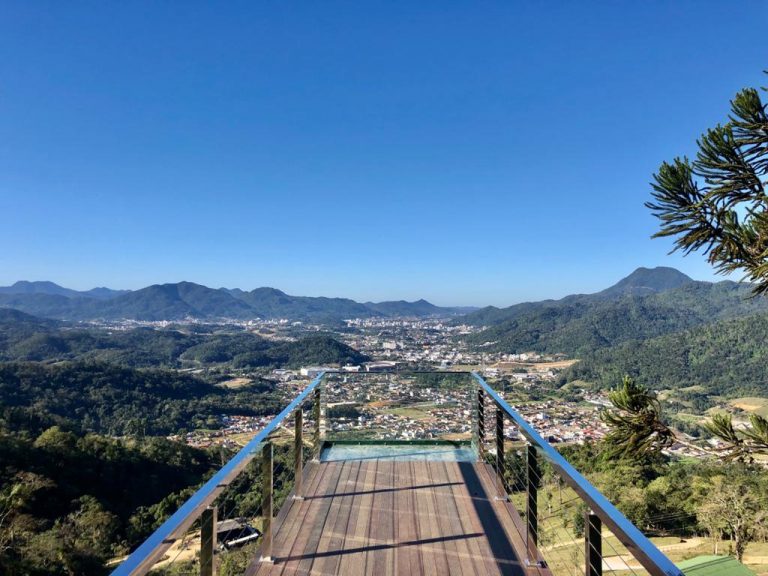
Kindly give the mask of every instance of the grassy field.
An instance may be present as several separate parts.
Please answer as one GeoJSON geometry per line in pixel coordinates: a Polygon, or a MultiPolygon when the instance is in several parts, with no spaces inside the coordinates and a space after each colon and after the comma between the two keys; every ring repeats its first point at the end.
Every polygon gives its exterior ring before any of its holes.
{"type": "MultiPolygon", "coordinates": [[[[539,491],[539,523],[540,549],[554,576],[567,576],[577,573],[583,573],[585,544],[582,536],[575,536],[574,523],[576,516],[583,513],[579,499],[570,488],[559,490],[551,485],[539,491]]],[[[630,553],[608,529],[603,528],[604,573],[617,575],[632,574],[639,576],[647,573],[630,553]]],[[[683,539],[677,536],[650,537],[652,542],[674,562],[680,561],[702,555],[714,554],[713,540],[702,537],[690,537],[683,539]]],[[[768,576],[768,543],[755,542],[748,545],[743,562],[759,576],[768,576]]],[[[525,492],[516,492],[511,498],[518,510],[524,510],[525,492]]],[[[718,554],[726,556],[729,552],[729,541],[721,541],[718,545],[718,554]]]]}
{"type": "Polygon", "coordinates": [[[236,389],[244,387],[249,385],[253,382],[250,378],[239,377],[237,378],[233,378],[229,380],[223,381],[217,384],[217,386],[230,389],[236,389]]]}
{"type": "Polygon", "coordinates": [[[768,417],[768,398],[756,397],[743,397],[728,401],[730,405],[750,413],[754,413],[764,417],[768,417]]]}
{"type": "Polygon", "coordinates": [[[413,405],[394,407],[385,409],[384,412],[400,417],[409,418],[415,420],[421,420],[431,417],[430,410],[434,409],[438,406],[432,403],[421,403],[419,404],[411,404],[413,405]]]}

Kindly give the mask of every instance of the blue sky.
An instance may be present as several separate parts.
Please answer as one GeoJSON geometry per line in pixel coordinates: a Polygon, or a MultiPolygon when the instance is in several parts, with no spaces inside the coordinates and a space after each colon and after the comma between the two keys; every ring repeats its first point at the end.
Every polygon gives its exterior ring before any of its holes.
{"type": "Polygon", "coordinates": [[[601,289],[640,266],[670,265],[703,280],[714,276],[702,257],[667,256],[670,242],[649,239],[657,225],[643,205],[649,196],[649,180],[662,160],[695,151],[695,138],[707,127],[725,119],[729,99],[740,87],[768,85],[762,70],[768,67],[768,4],[761,2],[228,2],[0,2],[0,285],[20,279],[49,279],[79,289],[102,285],[124,289],[180,280],[248,289],[269,284],[294,294],[346,296],[361,300],[426,298],[438,304],[499,305],[601,289]]]}

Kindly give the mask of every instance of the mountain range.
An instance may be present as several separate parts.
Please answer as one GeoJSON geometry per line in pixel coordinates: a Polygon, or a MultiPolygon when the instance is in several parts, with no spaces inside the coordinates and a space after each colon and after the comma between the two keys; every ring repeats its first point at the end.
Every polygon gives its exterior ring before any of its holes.
{"type": "Polygon", "coordinates": [[[95,288],[87,291],[75,291],[47,281],[38,282],[20,281],[11,286],[0,288],[0,307],[16,309],[40,317],[67,320],[108,320],[131,319],[145,321],[182,320],[188,318],[207,320],[220,319],[275,319],[282,318],[307,321],[336,322],[351,318],[397,317],[442,317],[453,316],[475,310],[471,308],[438,307],[424,300],[361,303],[345,298],[291,296],[277,289],[265,287],[250,291],[223,288],[215,289],[190,282],[154,285],[134,291],[95,288]]]}
{"type": "Polygon", "coordinates": [[[455,322],[486,327],[469,338],[471,343],[488,349],[511,353],[529,351],[560,353],[576,356],[631,341],[638,341],[683,331],[714,322],[768,311],[768,299],[753,297],[751,285],[729,281],[715,283],[696,281],[672,268],[640,268],[613,286],[593,294],[571,295],[561,299],[522,303],[506,308],[487,307],[461,317],[455,322]]]}

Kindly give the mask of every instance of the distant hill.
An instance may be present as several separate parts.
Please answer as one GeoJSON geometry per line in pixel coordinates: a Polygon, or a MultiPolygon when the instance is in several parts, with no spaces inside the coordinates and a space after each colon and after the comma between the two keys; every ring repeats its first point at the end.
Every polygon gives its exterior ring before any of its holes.
{"type": "Polygon", "coordinates": [[[249,292],[241,291],[236,291],[236,297],[249,305],[255,315],[264,318],[285,318],[301,320],[310,320],[329,321],[350,318],[364,318],[377,315],[364,305],[349,299],[339,298],[291,296],[279,290],[272,288],[264,287],[255,289],[249,292]]]}
{"type": "Polygon", "coordinates": [[[386,316],[411,316],[420,317],[437,316],[445,313],[446,309],[438,307],[423,299],[412,302],[402,301],[387,301],[378,303],[366,302],[365,306],[386,316]]]}
{"type": "Polygon", "coordinates": [[[611,298],[619,296],[630,295],[640,296],[658,293],[682,287],[695,281],[683,273],[673,268],[667,267],[646,268],[640,267],[614,285],[594,295],[603,298],[611,298]]]}
{"type": "Polygon", "coordinates": [[[0,287],[0,294],[9,294],[20,295],[39,294],[61,296],[72,298],[83,297],[106,300],[129,292],[124,290],[113,290],[103,287],[94,288],[87,291],[78,291],[66,288],[49,281],[18,281],[11,286],[5,287],[0,287]]]}
{"type": "Polygon", "coordinates": [[[189,282],[155,285],[133,291],[117,291],[102,287],[83,292],[66,289],[51,282],[18,282],[12,286],[0,288],[0,308],[13,308],[41,317],[69,320],[107,320],[130,319],[145,321],[176,321],[188,318],[203,319],[266,319],[285,318],[290,320],[335,323],[345,319],[401,316],[418,317],[443,317],[459,315],[469,310],[464,308],[438,307],[424,300],[405,302],[360,303],[350,299],[338,298],[291,296],[277,289],[265,287],[247,291],[223,288],[215,289],[189,282]]]}
{"type": "Polygon", "coordinates": [[[727,281],[717,283],[697,282],[672,269],[657,268],[652,270],[640,269],[613,286],[596,294],[567,296],[563,299],[521,304],[503,309],[483,309],[461,318],[461,322],[487,325],[487,329],[472,336],[469,341],[478,345],[486,345],[491,349],[513,353],[525,351],[560,352],[572,355],[581,355],[600,348],[607,348],[623,342],[652,338],[688,329],[719,320],[735,318],[768,310],[768,299],[751,298],[751,286],[727,281]]]}
{"type": "Polygon", "coordinates": [[[371,359],[356,350],[324,334],[306,337],[292,342],[273,342],[248,332],[236,332],[224,334],[183,333],[177,330],[158,330],[147,328],[119,331],[72,327],[57,321],[37,318],[15,310],[0,309],[0,361],[39,361],[48,362],[71,361],[96,361],[136,368],[162,367],[177,368],[216,364],[228,364],[236,368],[277,367],[298,367],[308,365],[339,364],[359,364],[371,359]]]}
{"type": "Polygon", "coordinates": [[[461,318],[461,323],[479,326],[485,326],[499,324],[539,310],[585,304],[603,300],[614,300],[626,296],[644,296],[663,292],[697,282],[686,275],[673,268],[664,267],[648,268],[640,267],[629,275],[610,287],[594,294],[578,294],[570,295],[558,300],[547,300],[521,303],[504,308],[499,308],[492,306],[484,307],[461,318]]]}
{"type": "Polygon", "coordinates": [[[234,297],[226,291],[213,289],[189,282],[181,282],[173,284],[154,285],[128,293],[92,307],[88,311],[96,317],[110,319],[118,319],[127,318],[152,321],[177,320],[189,317],[196,318],[252,318],[253,312],[248,305],[234,297]]]}
{"type": "Polygon", "coordinates": [[[579,363],[573,366],[566,375],[568,380],[584,380],[606,387],[615,387],[626,373],[656,390],[676,389],[675,402],[692,403],[692,410],[699,413],[708,407],[708,398],[712,396],[768,396],[768,375],[765,368],[766,364],[765,344],[768,339],[768,313],[763,312],[743,318],[724,320],[697,327],[693,329],[640,341],[629,341],[614,347],[587,352],[579,363]]]}

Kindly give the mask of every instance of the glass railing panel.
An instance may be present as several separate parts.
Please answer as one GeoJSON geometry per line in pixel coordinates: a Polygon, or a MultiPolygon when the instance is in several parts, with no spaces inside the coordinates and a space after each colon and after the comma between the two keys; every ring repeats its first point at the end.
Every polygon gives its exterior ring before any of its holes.
{"type": "Polygon", "coordinates": [[[468,373],[430,372],[426,373],[350,373],[328,374],[323,384],[323,397],[325,405],[324,437],[327,442],[354,441],[409,441],[413,442],[440,441],[471,442],[473,434],[473,381],[468,373]]]}

